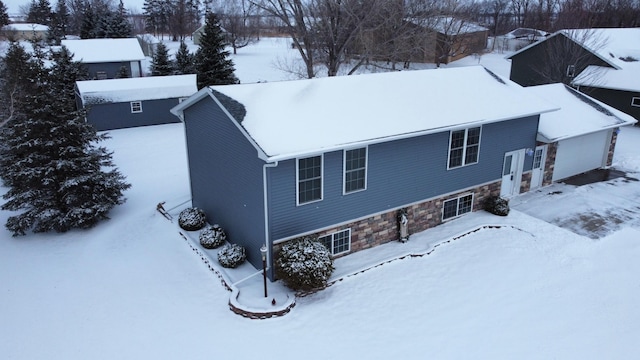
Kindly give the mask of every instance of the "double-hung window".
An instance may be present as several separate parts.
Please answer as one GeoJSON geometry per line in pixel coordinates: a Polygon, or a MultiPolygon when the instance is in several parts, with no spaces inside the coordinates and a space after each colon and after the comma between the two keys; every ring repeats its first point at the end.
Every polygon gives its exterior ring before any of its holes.
{"type": "Polygon", "coordinates": [[[631,106],[638,107],[640,107],[640,97],[632,97],[631,106]]]}
{"type": "Polygon", "coordinates": [[[366,178],[367,156],[367,147],[344,151],[344,184],[343,191],[345,194],[366,189],[366,178]]]}
{"type": "Polygon", "coordinates": [[[131,109],[131,113],[141,113],[142,111],[142,105],[141,101],[134,101],[130,103],[131,109]]]}
{"type": "Polygon", "coordinates": [[[312,157],[297,159],[297,204],[299,205],[311,202],[322,200],[322,180],[323,172],[322,170],[323,156],[314,156],[312,157]]]}
{"type": "Polygon", "coordinates": [[[576,66],[572,64],[567,66],[566,75],[568,77],[574,77],[575,75],[576,70],[576,66]]]}
{"type": "Polygon", "coordinates": [[[318,241],[322,243],[330,252],[332,255],[336,255],[348,252],[350,251],[351,232],[349,228],[345,230],[341,231],[324,236],[318,238],[318,241]]]}
{"type": "Polygon", "coordinates": [[[450,169],[476,163],[478,162],[480,141],[481,131],[481,127],[475,127],[459,130],[451,131],[450,136],[449,150],[448,167],[450,169]]]}
{"type": "Polygon", "coordinates": [[[468,194],[452,199],[448,200],[443,203],[443,208],[442,212],[443,214],[442,218],[445,220],[463,215],[463,214],[471,212],[472,208],[473,200],[473,194],[468,194]]]}

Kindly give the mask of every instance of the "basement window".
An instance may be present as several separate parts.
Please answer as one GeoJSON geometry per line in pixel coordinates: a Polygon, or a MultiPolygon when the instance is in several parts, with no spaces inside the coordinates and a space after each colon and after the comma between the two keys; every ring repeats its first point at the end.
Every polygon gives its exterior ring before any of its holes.
{"type": "Polygon", "coordinates": [[[130,103],[131,109],[131,113],[141,113],[142,111],[142,105],[141,101],[134,101],[130,103]]]}
{"type": "Polygon", "coordinates": [[[443,220],[454,218],[470,212],[472,211],[473,199],[473,194],[468,194],[452,199],[448,200],[443,203],[443,207],[442,211],[443,215],[443,220]]]}
{"type": "Polygon", "coordinates": [[[332,255],[336,255],[348,252],[350,251],[351,229],[348,229],[327,235],[318,238],[318,241],[324,245],[328,249],[332,255]]]}

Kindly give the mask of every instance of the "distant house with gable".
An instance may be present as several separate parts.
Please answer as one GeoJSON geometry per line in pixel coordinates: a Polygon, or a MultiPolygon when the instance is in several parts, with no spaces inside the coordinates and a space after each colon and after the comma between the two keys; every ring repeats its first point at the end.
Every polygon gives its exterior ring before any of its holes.
{"type": "Polygon", "coordinates": [[[3,35],[6,39],[18,41],[21,40],[32,40],[36,39],[43,40],[47,38],[49,31],[49,27],[45,25],[38,24],[32,23],[14,23],[3,26],[1,30],[3,35]]]}
{"type": "Polygon", "coordinates": [[[180,122],[177,118],[170,113],[171,109],[185,99],[197,92],[196,75],[177,75],[173,76],[160,76],[137,78],[80,81],[76,81],[76,100],[78,109],[86,109],[86,120],[93,125],[99,131],[180,122]]]}
{"type": "Polygon", "coordinates": [[[640,58],[640,28],[605,28],[601,29],[585,29],[561,30],[508,56],[511,61],[510,79],[524,86],[539,85],[549,83],[548,74],[555,73],[557,78],[562,77],[562,82],[573,85],[582,92],[599,100],[640,120],[640,58]]]}
{"type": "Polygon", "coordinates": [[[397,72],[291,81],[206,87],[171,110],[184,122],[193,206],[203,209],[211,219],[226,229],[230,241],[245,246],[249,262],[261,268],[260,246],[267,244],[270,265],[280,246],[291,240],[306,236],[316,236],[336,257],[399,239],[399,213],[406,213],[410,233],[422,231],[479,209],[489,196],[508,196],[529,190],[541,114],[556,110],[558,106],[531,95],[527,90],[478,66],[458,68],[397,72]],[[462,101],[464,106],[453,105],[462,101]]]}
{"type": "Polygon", "coordinates": [[[78,61],[86,66],[90,77],[97,80],[108,79],[115,79],[120,72],[122,68],[126,69],[128,76],[133,78],[143,76],[142,61],[146,60],[137,38],[122,38],[120,39],[93,39],[71,40],[62,40],[61,44],[69,49],[74,55],[74,60],[78,61]]]}

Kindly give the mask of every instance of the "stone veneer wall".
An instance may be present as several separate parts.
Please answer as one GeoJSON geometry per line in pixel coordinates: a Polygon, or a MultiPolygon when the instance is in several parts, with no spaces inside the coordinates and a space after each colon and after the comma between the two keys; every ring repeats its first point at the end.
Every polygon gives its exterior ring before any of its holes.
{"type": "Polygon", "coordinates": [[[531,188],[531,184],[532,172],[530,171],[523,173],[520,188],[520,193],[528,192],[531,188]]]}
{"type": "MultiPolygon", "coordinates": [[[[398,217],[398,209],[389,212],[377,215],[358,221],[322,231],[312,235],[319,237],[351,228],[351,251],[343,255],[370,248],[399,239],[398,217]]],[[[483,209],[483,203],[489,196],[499,196],[501,181],[497,181],[482,186],[410,206],[406,208],[407,212],[409,234],[413,234],[436,226],[442,223],[442,210],[443,202],[472,192],[474,196],[472,211],[483,209]]],[[[274,253],[277,254],[283,243],[274,246],[274,253]]]]}
{"type": "Polygon", "coordinates": [[[619,128],[617,128],[612,131],[611,141],[609,146],[607,159],[606,166],[608,167],[612,165],[615,149],[617,141],[618,132],[619,128]]]}

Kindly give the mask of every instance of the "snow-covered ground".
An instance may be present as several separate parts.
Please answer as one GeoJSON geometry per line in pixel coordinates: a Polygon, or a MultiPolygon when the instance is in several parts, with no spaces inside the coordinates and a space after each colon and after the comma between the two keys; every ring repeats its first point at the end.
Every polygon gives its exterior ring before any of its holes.
{"type": "MultiPolygon", "coordinates": [[[[443,244],[427,256],[402,258],[343,279],[320,293],[298,299],[296,307],[284,317],[253,321],[234,314],[228,309],[229,294],[179,236],[177,228],[155,211],[157,203],[180,204],[190,198],[182,124],[169,125],[112,131],[106,145],[114,151],[114,161],[134,186],[127,192],[128,202],[111,212],[111,219],[88,231],[74,231],[64,234],[32,234],[14,239],[4,228],[0,229],[0,359],[209,359],[213,358],[348,359],[359,357],[370,359],[487,359],[628,359],[639,358],[640,304],[640,224],[629,219],[595,240],[525,214],[528,205],[535,206],[534,216],[564,215],[571,208],[606,213],[609,208],[592,207],[608,196],[638,201],[640,182],[634,181],[577,188],[562,184],[542,190],[550,192],[562,191],[562,199],[543,192],[520,198],[508,218],[494,217],[480,211],[411,237],[407,244],[394,243],[375,252],[401,246],[418,247],[427,243],[443,244]],[[450,229],[465,230],[487,222],[506,225],[499,228],[484,228],[452,241],[450,229]]],[[[243,82],[274,81],[288,78],[273,65],[273,53],[263,53],[258,45],[234,55],[238,76],[243,82]]],[[[640,171],[640,128],[624,128],[620,135],[614,164],[637,178],[640,171]]],[[[348,273],[368,262],[366,251],[339,259],[336,272],[348,273]]],[[[509,70],[503,54],[486,54],[479,61],[500,75],[509,70]]],[[[286,55],[287,43],[267,45],[286,55]]],[[[477,63],[479,59],[466,59],[453,65],[477,63]]],[[[0,224],[11,214],[0,211],[0,224]]]]}

